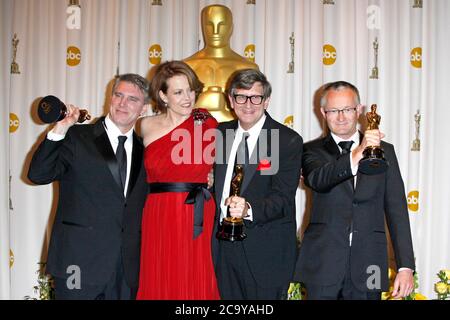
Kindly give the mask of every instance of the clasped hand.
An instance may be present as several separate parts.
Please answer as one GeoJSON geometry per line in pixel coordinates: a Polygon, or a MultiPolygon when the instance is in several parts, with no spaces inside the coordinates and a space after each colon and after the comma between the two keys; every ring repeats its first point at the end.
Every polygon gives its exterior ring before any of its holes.
{"type": "Polygon", "coordinates": [[[238,218],[244,218],[248,216],[248,206],[246,201],[245,198],[244,198],[237,196],[230,196],[232,197],[228,197],[225,201],[225,205],[230,207],[229,208],[229,212],[231,217],[238,218]]]}

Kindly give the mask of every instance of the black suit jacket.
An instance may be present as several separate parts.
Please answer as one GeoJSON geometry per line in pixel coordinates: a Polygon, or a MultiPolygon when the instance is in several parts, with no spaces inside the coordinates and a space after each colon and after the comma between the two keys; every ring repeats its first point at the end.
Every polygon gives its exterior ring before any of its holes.
{"type": "Polygon", "coordinates": [[[385,219],[389,229],[394,249],[397,266],[414,269],[414,258],[408,212],[404,187],[393,145],[381,141],[389,167],[385,173],[371,176],[358,173],[356,187],[354,191],[351,182],[352,173],[350,163],[350,154],[341,156],[338,147],[331,135],[304,144],[303,165],[304,183],[312,189],[312,209],[310,223],[305,232],[300,249],[295,278],[303,283],[324,286],[336,284],[344,278],[349,255],[352,281],[359,290],[368,291],[367,281],[374,283],[369,277],[375,274],[376,270],[380,271],[381,288],[384,292],[388,290],[388,268],[387,241],[385,229],[385,219]],[[352,246],[349,245],[349,234],[351,223],[353,227],[352,246]]]}
{"type": "Polygon", "coordinates": [[[45,139],[40,145],[32,159],[28,174],[29,179],[37,184],[46,184],[59,180],[59,200],[49,248],[47,271],[55,277],[68,278],[67,268],[73,264],[81,269],[81,282],[91,284],[104,284],[109,281],[117,265],[118,257],[122,255],[125,277],[130,287],[137,287],[139,274],[141,218],[147,190],[143,162],[143,145],[141,140],[134,132],[133,143],[132,162],[127,197],[123,196],[116,158],[104,127],[103,118],[92,125],[78,125],[71,127],[62,141],[55,142],[45,139]]]}
{"type": "MultiPolygon", "coordinates": [[[[255,280],[262,287],[276,287],[286,284],[291,280],[294,270],[296,254],[296,217],[295,196],[299,181],[301,164],[302,142],[301,136],[291,129],[275,121],[266,113],[266,119],[257,143],[262,140],[261,135],[266,130],[269,138],[267,144],[270,157],[279,156],[279,171],[270,175],[264,175],[263,171],[257,168],[261,160],[255,148],[250,158],[257,160],[246,169],[240,195],[252,206],[253,221],[244,220],[246,229],[247,238],[242,242],[248,264],[255,280]],[[279,143],[279,154],[275,154],[275,143],[279,143]],[[270,135],[278,133],[278,137],[270,135]]],[[[219,124],[218,129],[225,139],[216,140],[217,150],[222,150],[225,156],[221,159],[217,158],[215,166],[215,195],[217,207],[213,237],[213,257],[216,267],[220,255],[219,244],[215,236],[218,227],[220,215],[220,207],[228,159],[228,155],[234,140],[234,133],[238,126],[237,120],[219,124]]],[[[219,151],[217,156],[222,157],[219,151]]]]}

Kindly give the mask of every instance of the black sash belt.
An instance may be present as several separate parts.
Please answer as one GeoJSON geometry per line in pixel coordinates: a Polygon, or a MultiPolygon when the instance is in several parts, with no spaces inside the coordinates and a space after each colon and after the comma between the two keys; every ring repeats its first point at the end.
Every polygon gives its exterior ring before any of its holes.
{"type": "Polygon", "coordinates": [[[185,200],[185,204],[194,204],[194,222],[193,227],[194,239],[200,235],[202,231],[203,227],[203,222],[204,200],[211,200],[211,193],[208,191],[206,183],[149,183],[148,186],[149,188],[148,193],[180,192],[189,192],[185,200]]]}

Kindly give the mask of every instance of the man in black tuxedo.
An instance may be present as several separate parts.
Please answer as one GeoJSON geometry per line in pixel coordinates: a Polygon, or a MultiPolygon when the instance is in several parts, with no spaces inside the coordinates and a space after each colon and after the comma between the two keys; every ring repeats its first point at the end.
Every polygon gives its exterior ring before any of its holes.
{"type": "Polygon", "coordinates": [[[57,122],[34,154],[28,173],[29,180],[37,184],[46,184],[59,180],[59,200],[49,248],[47,270],[55,279],[55,299],[134,299],[137,289],[140,258],[140,236],[142,211],[146,197],[147,188],[143,160],[143,143],[134,131],[135,122],[144,113],[149,101],[148,91],[149,85],[147,80],[137,74],[126,74],[116,78],[113,88],[109,113],[106,117],[102,117],[94,124],[74,126],[78,119],[80,112],[78,108],[68,104],[68,114],[64,119],[57,122]]]}
{"type": "Polygon", "coordinates": [[[260,71],[252,69],[244,69],[234,74],[229,83],[229,98],[238,120],[218,124],[219,134],[223,139],[217,138],[217,155],[215,167],[215,194],[217,207],[214,234],[221,228],[222,219],[227,216],[227,210],[232,217],[244,217],[246,240],[230,242],[213,237],[213,256],[220,294],[223,299],[280,299],[285,295],[295,267],[296,249],[296,234],[295,197],[300,175],[302,144],[302,137],[291,129],[273,120],[266,111],[270,101],[271,85],[260,71]],[[239,196],[230,196],[230,185],[232,178],[235,161],[244,164],[244,176],[239,196]],[[236,156],[240,148],[246,144],[246,156],[236,156]]]}
{"type": "Polygon", "coordinates": [[[312,189],[312,209],[310,223],[305,232],[298,258],[295,278],[305,284],[309,299],[381,299],[381,291],[389,291],[387,244],[385,229],[385,218],[390,232],[397,265],[399,270],[394,283],[393,297],[405,297],[414,289],[413,272],[415,266],[410,227],[404,187],[393,145],[380,140],[385,136],[378,129],[368,130],[363,134],[357,130],[357,121],[362,112],[358,89],[350,83],[340,81],[324,85],[320,102],[321,112],[327,123],[330,133],[325,137],[306,143],[304,147],[302,174],[306,185],[312,189]],[[385,173],[373,175],[365,175],[358,172],[358,165],[366,146],[381,146],[384,150],[389,166],[385,173]]]}

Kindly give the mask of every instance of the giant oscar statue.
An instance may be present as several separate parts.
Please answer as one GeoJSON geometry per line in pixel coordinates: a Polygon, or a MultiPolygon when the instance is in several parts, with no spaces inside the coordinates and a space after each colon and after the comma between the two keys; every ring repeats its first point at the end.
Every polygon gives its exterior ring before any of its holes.
{"type": "Polygon", "coordinates": [[[234,116],[229,108],[226,97],[224,93],[227,82],[232,73],[237,70],[249,68],[258,70],[258,66],[254,63],[241,56],[231,49],[230,44],[230,39],[233,29],[232,13],[226,6],[220,5],[211,5],[204,8],[201,13],[201,22],[205,47],[190,57],[184,60],[196,73],[199,78],[205,85],[205,89],[198,99],[196,105],[208,109],[211,114],[220,122],[233,120],[234,116]]]}

